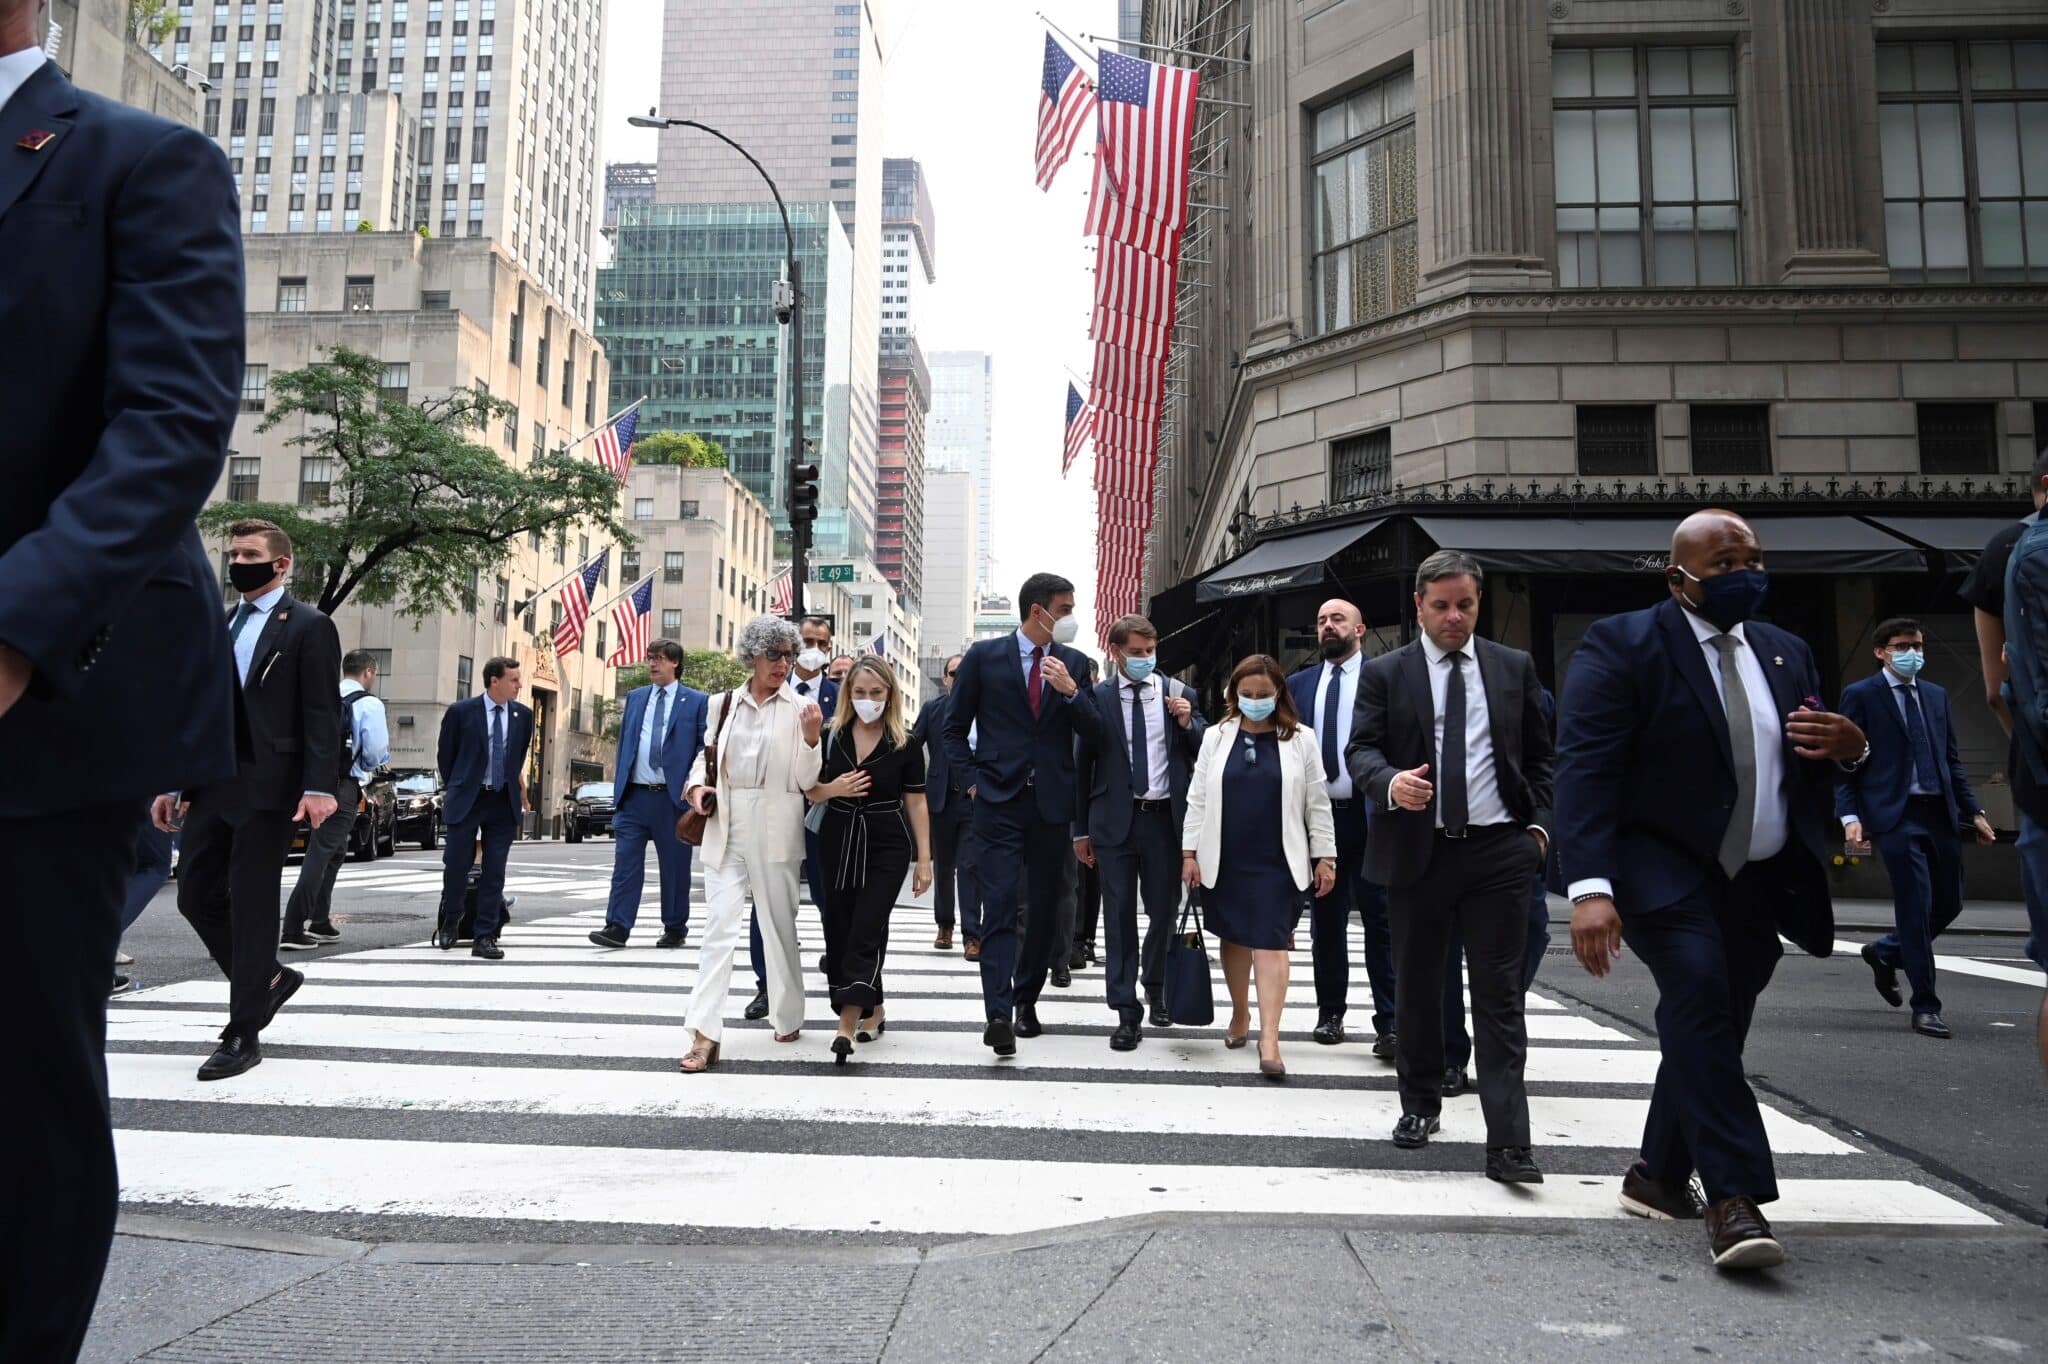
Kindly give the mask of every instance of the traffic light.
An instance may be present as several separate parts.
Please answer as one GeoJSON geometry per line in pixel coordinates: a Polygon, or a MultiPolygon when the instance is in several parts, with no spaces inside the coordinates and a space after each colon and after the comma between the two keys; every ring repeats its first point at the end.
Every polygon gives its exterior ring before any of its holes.
{"type": "Polygon", "coordinates": [[[800,463],[792,466],[788,508],[788,517],[792,527],[815,521],[818,513],[820,467],[814,463],[800,463]]]}

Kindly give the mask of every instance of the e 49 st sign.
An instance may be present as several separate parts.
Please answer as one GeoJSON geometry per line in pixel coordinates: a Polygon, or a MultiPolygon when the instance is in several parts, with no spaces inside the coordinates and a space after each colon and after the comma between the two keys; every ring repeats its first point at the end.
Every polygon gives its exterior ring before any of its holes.
{"type": "Polygon", "coordinates": [[[818,567],[815,580],[821,583],[834,583],[849,584],[855,581],[853,564],[825,564],[818,567]]]}

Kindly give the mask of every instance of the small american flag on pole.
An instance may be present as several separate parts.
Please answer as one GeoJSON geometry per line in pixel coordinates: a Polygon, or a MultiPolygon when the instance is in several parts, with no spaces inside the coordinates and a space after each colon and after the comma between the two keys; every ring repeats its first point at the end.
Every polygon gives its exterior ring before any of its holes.
{"type": "Polygon", "coordinates": [[[793,605],[793,587],[789,568],[785,567],[771,581],[769,591],[769,613],[779,616],[785,616],[791,613],[793,605]]]}
{"type": "Polygon", "coordinates": [[[618,667],[631,665],[645,655],[649,641],[649,623],[651,614],[653,575],[649,574],[626,598],[622,598],[613,608],[612,617],[618,637],[618,646],[606,661],[609,666],[618,667]]]}
{"type": "Polygon", "coordinates": [[[1070,382],[1068,388],[1064,448],[1062,470],[1063,475],[1068,471],[1089,439],[1093,421],[1093,410],[1083,399],[1076,387],[1070,382]]]}
{"type": "Polygon", "coordinates": [[[621,481],[625,480],[630,464],[630,454],[637,427],[638,409],[634,408],[608,423],[596,433],[593,439],[596,461],[621,481]]]}
{"type": "Polygon", "coordinates": [[[1036,148],[1036,181],[1041,190],[1049,190],[1058,170],[1069,157],[1090,111],[1092,86],[1078,66],[1048,32],[1046,36],[1036,148]]]}
{"type": "Polygon", "coordinates": [[[1193,69],[1164,66],[1105,50],[1099,53],[1098,142],[1086,234],[1128,243],[1164,258],[1172,258],[1186,220],[1188,173],[1199,73],[1193,69]]]}
{"type": "Polygon", "coordinates": [[[584,635],[584,629],[590,613],[595,586],[603,575],[609,552],[608,547],[587,564],[580,573],[572,575],[560,590],[564,616],[555,629],[554,648],[558,656],[570,654],[580,648],[584,635]]]}

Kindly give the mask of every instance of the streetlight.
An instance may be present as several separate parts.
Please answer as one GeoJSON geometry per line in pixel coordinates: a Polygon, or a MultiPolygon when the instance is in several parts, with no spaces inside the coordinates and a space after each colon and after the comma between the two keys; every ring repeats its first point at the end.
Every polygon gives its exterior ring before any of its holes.
{"type": "Polygon", "coordinates": [[[788,327],[790,358],[790,401],[788,459],[788,481],[785,491],[785,505],[790,517],[791,549],[791,608],[796,616],[804,612],[804,590],[814,508],[806,515],[797,505],[800,499],[795,495],[801,468],[815,479],[815,473],[805,468],[803,430],[803,297],[800,264],[795,252],[793,232],[780,190],[759,161],[738,142],[714,128],[695,120],[662,116],[651,108],[647,116],[629,116],[631,126],[656,129],[690,127],[714,136],[744,156],[769,187],[780,215],[786,242],[785,281],[778,283],[771,301],[776,319],[788,327]]]}

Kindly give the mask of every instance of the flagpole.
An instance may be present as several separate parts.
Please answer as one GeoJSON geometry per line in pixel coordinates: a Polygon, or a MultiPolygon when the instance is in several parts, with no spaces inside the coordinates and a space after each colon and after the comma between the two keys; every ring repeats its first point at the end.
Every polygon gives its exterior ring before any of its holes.
{"type": "Polygon", "coordinates": [[[1072,48],[1077,56],[1090,64],[1090,70],[1094,69],[1096,59],[1088,48],[1055,23],[1040,10],[1034,15],[1042,21],[1051,32],[1064,39],[1067,45],[1072,48]]]}
{"type": "Polygon", "coordinates": [[[519,604],[514,610],[514,614],[523,614],[540,598],[584,571],[590,564],[609,552],[612,547],[608,546],[598,554],[586,560],[544,587],[538,588],[519,604]]]}
{"type": "Polygon", "coordinates": [[[650,582],[656,574],[651,570],[647,575],[637,580],[613,597],[598,605],[591,606],[590,613],[593,617],[600,612],[614,605],[630,596],[644,584],[650,582]]]}
{"type": "Polygon", "coordinates": [[[564,443],[559,449],[563,451],[571,450],[584,441],[614,424],[649,400],[650,394],[642,397],[609,418],[604,422],[572,441],[564,443]]]}

